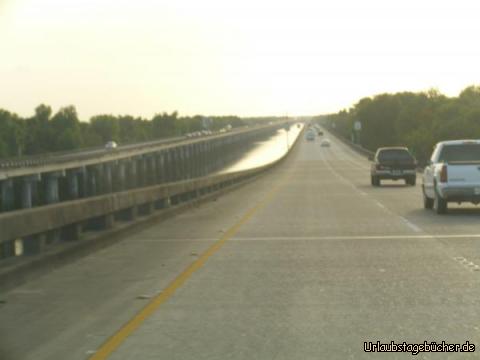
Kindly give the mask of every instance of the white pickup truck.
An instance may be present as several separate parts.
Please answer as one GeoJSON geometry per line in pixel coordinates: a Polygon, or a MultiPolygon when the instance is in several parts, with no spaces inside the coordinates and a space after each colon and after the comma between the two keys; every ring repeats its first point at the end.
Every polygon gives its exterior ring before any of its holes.
{"type": "Polygon", "coordinates": [[[456,140],[454,141],[446,141],[437,143],[435,147],[428,165],[424,170],[422,187],[424,207],[427,209],[433,208],[438,214],[446,213],[448,202],[469,202],[477,205],[480,201],[480,140],[456,140]]]}

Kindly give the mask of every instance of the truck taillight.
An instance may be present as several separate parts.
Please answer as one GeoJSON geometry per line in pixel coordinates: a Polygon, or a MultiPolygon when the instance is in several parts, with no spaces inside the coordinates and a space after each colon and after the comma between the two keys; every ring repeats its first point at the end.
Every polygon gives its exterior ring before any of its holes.
{"type": "Polygon", "coordinates": [[[440,172],[440,179],[439,179],[441,183],[445,183],[448,182],[448,177],[447,166],[444,164],[441,169],[440,172]]]}

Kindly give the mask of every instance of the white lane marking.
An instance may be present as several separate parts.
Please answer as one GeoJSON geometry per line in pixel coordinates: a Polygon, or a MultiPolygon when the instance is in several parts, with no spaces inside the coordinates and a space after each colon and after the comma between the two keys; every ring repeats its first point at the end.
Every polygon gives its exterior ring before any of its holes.
{"type": "MultiPolygon", "coordinates": [[[[406,234],[404,235],[363,235],[341,236],[310,236],[300,237],[296,236],[284,237],[239,237],[230,239],[233,241],[273,241],[277,240],[281,241],[286,240],[310,240],[314,241],[319,240],[333,240],[378,239],[442,239],[471,238],[475,239],[480,238],[480,234],[439,234],[417,235],[406,234]]],[[[138,239],[130,243],[133,245],[137,242],[158,242],[156,243],[165,242],[211,242],[216,240],[212,238],[196,238],[156,239],[143,238],[145,239],[138,239]]],[[[458,259],[464,259],[462,256],[455,260],[461,261],[458,259]]]]}
{"type": "MultiPolygon", "coordinates": [[[[339,159],[343,161],[347,161],[357,166],[357,169],[353,169],[351,168],[347,169],[341,168],[336,169],[341,170],[366,171],[364,170],[370,171],[370,165],[363,166],[362,164],[367,161],[365,157],[357,153],[339,140],[335,138],[335,144],[339,144],[343,151],[341,158],[338,152],[333,152],[339,159]],[[357,162],[356,157],[358,160],[357,162]]],[[[408,192],[403,196],[416,197],[419,195],[416,193],[408,192]]]]}
{"type": "MultiPolygon", "coordinates": [[[[366,158],[361,155],[357,153],[339,140],[338,141],[335,137],[335,142],[336,146],[339,146],[343,151],[342,156],[343,154],[343,159],[341,160],[345,160],[348,161],[362,169],[366,170],[371,168],[367,165],[365,166],[360,163],[365,163],[366,159],[366,158]],[[358,163],[357,161],[358,158],[358,163]]],[[[337,152],[334,154],[339,155],[337,152]]]]}
{"type": "MultiPolygon", "coordinates": [[[[379,201],[375,199],[369,199],[373,202],[380,208],[392,216],[397,217],[409,228],[415,232],[423,232],[423,230],[418,226],[404,217],[395,213],[379,201]]],[[[362,196],[367,197],[370,195],[359,189],[355,184],[345,177],[337,172],[329,163],[323,156],[322,159],[331,172],[345,184],[349,186],[362,196]]]]}
{"type": "Polygon", "coordinates": [[[480,266],[469,260],[463,257],[459,256],[458,257],[454,257],[453,259],[460,263],[462,266],[468,270],[473,271],[480,271],[480,266]]]}
{"type": "Polygon", "coordinates": [[[414,231],[417,232],[422,232],[422,229],[404,217],[402,216],[400,216],[400,217],[405,224],[414,231]]]}
{"type": "Polygon", "coordinates": [[[383,209],[387,210],[385,206],[381,203],[379,201],[375,201],[375,204],[379,207],[383,209]]]}
{"type": "Polygon", "coordinates": [[[404,235],[362,235],[340,236],[315,236],[297,237],[295,236],[287,237],[237,237],[229,240],[236,241],[273,241],[296,240],[316,241],[329,240],[349,240],[390,239],[447,239],[470,238],[480,238],[480,234],[452,234],[430,235],[412,235],[406,234],[404,235]]]}

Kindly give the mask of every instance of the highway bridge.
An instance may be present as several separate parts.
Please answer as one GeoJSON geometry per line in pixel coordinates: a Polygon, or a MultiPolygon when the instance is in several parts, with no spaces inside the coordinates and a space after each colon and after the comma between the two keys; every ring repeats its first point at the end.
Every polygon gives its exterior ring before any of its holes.
{"type": "MultiPolygon", "coordinates": [[[[273,123],[268,125],[243,128],[224,134],[218,134],[198,139],[177,138],[121,147],[114,150],[97,149],[15,160],[1,161],[0,166],[0,260],[17,257],[20,248],[21,255],[33,255],[43,252],[52,244],[80,239],[87,230],[98,230],[112,227],[116,221],[134,220],[138,213],[149,214],[155,209],[165,208],[201,195],[234,182],[234,178],[213,178],[207,177],[236,161],[257,142],[273,134],[286,123],[273,123]]],[[[234,177],[238,180],[244,175],[234,177]]]]}
{"type": "MultiPolygon", "coordinates": [[[[370,359],[375,355],[365,351],[365,342],[423,344],[423,342],[480,345],[480,250],[479,211],[473,207],[451,208],[448,216],[439,216],[422,208],[421,189],[393,182],[376,189],[369,184],[369,164],[365,157],[327,133],[332,147],[321,147],[318,141],[307,142],[301,137],[288,156],[274,166],[261,169],[261,173],[244,172],[241,178],[210,178],[198,187],[191,180],[184,189],[169,194],[181,194],[186,202],[199,196],[195,189],[200,188],[207,200],[162,221],[146,221],[130,230],[112,235],[112,244],[1,293],[0,300],[0,359],[219,359],[370,359]]],[[[476,358],[475,353],[419,353],[418,357],[424,359],[476,358]]],[[[407,353],[376,354],[376,358],[404,359],[407,353]]],[[[166,198],[161,186],[156,188],[158,199],[166,198]]]]}

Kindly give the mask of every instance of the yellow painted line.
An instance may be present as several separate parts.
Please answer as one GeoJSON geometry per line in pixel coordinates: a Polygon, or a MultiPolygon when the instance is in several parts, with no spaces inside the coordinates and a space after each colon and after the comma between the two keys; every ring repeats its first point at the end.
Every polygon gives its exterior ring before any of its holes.
{"type": "Polygon", "coordinates": [[[174,295],[175,291],[179,288],[199,269],[204,265],[206,261],[220,249],[224,245],[226,241],[235,236],[242,226],[250,220],[256,212],[267,204],[279,190],[284,182],[284,180],[274,188],[256,205],[247,211],[241,219],[226,231],[222,237],[208,249],[194,262],[190,265],[177,277],[158,295],[154,298],[117,332],[104,343],[88,360],[100,360],[107,359],[133,332],[165,302],[174,295]]]}

